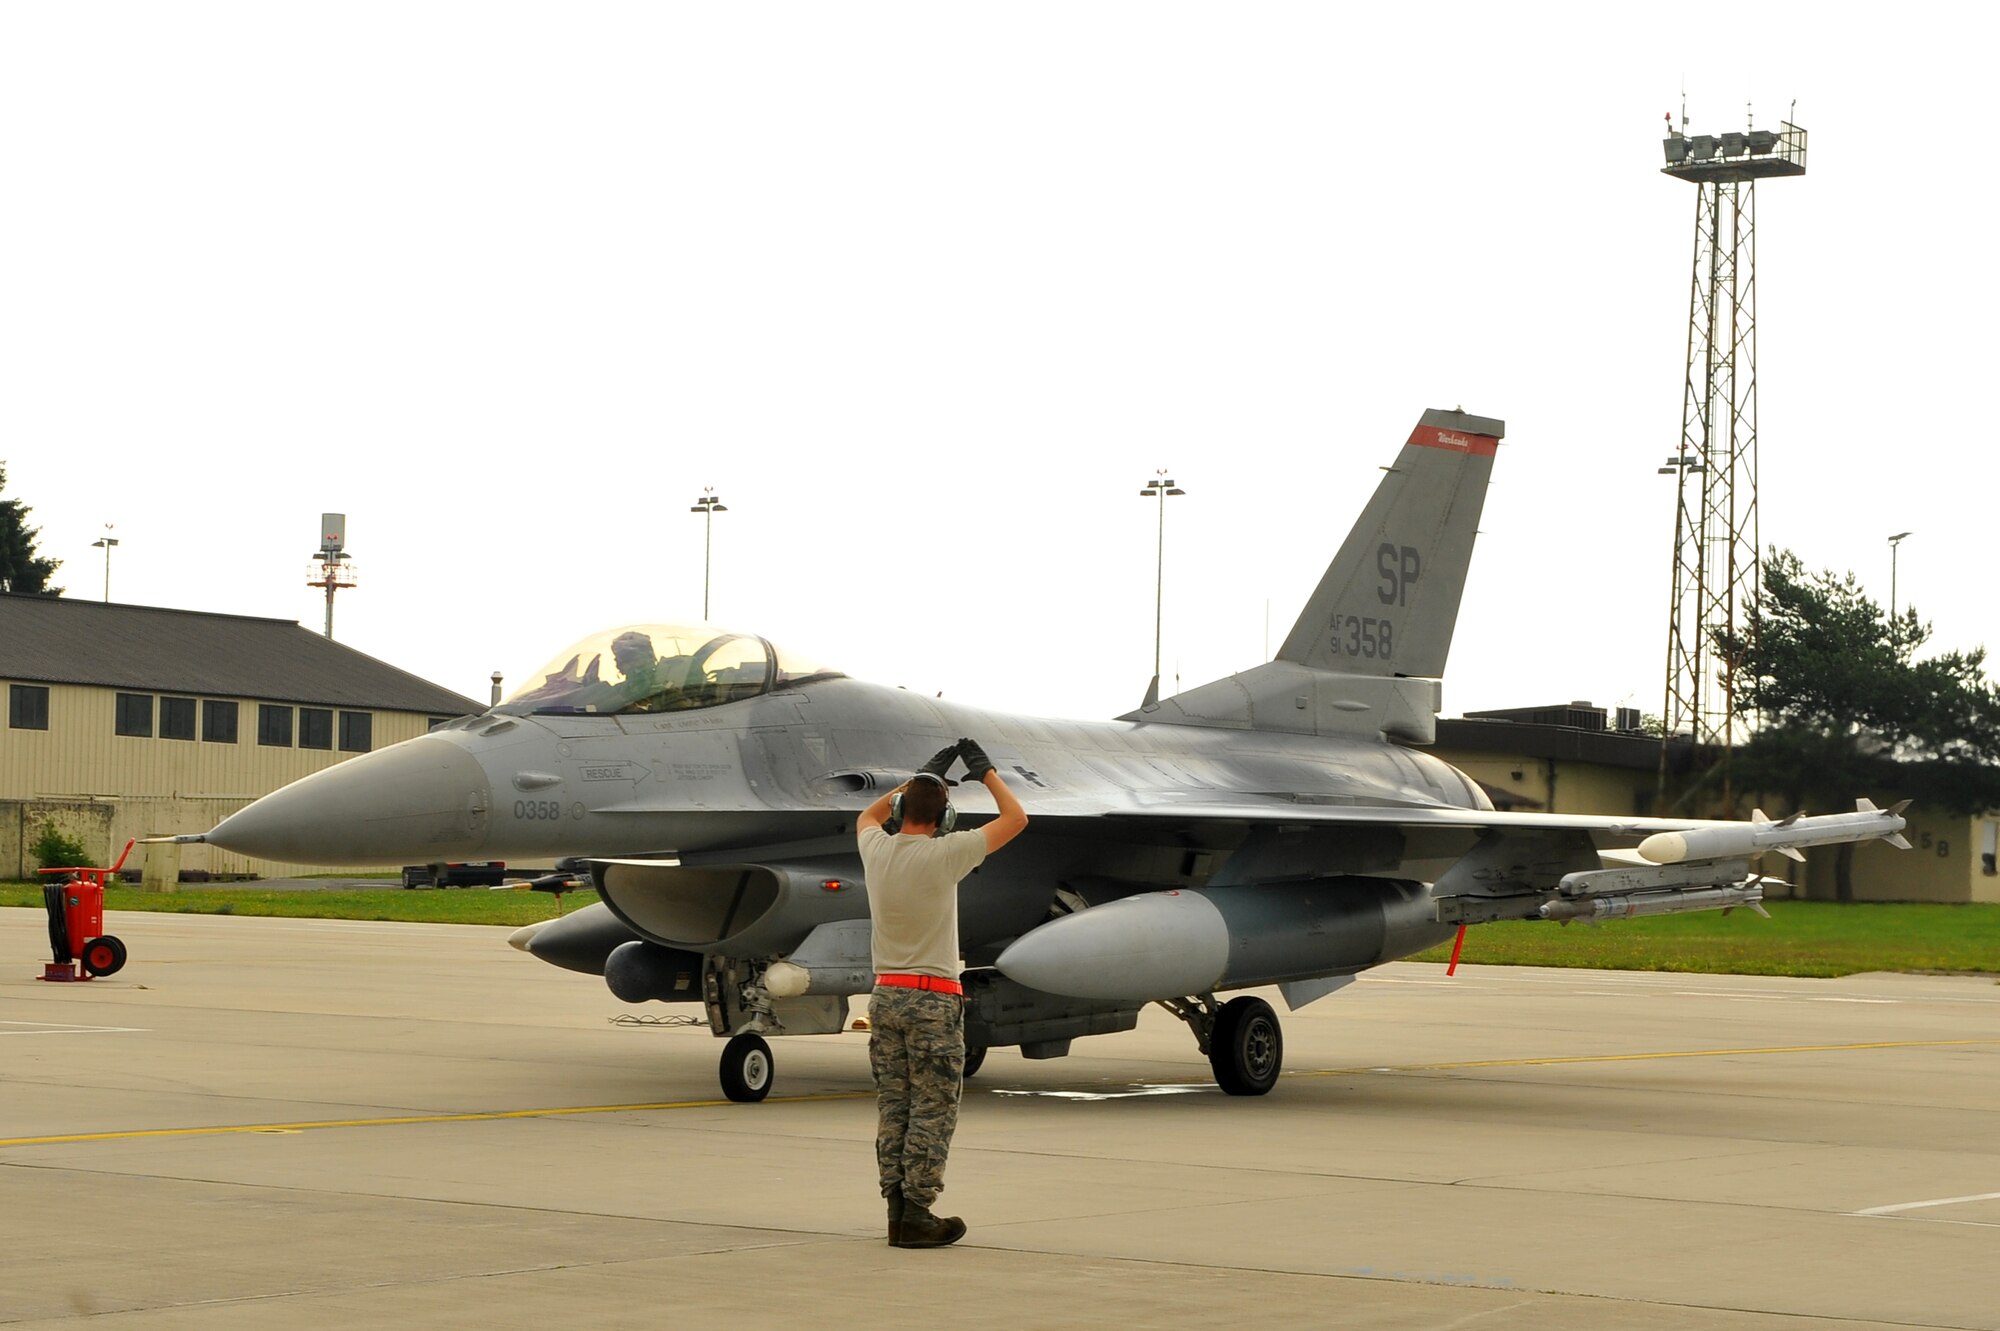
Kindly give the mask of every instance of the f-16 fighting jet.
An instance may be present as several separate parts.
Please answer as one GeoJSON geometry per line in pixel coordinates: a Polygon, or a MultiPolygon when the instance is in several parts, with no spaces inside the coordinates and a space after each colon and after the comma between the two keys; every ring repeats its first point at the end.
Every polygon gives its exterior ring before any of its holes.
{"type": "MultiPolygon", "coordinates": [[[[975,736],[1024,801],[1030,828],[960,887],[969,1074],[992,1047],[1017,1046],[1028,1059],[1062,1057],[1076,1038],[1131,1029],[1150,1002],[1186,1021],[1225,1091],[1263,1095],[1280,1076],[1283,1033],[1267,1001],[1226,991],[1274,985],[1293,1010],[1331,994],[1365,970],[1442,942],[1463,924],[1534,917],[1562,921],[1752,906],[1762,898],[1752,856],[1812,844],[1882,838],[1903,846],[1899,809],[1749,823],[1498,812],[1477,783],[1418,747],[1433,741],[1440,685],[1502,422],[1436,409],[1423,415],[1272,662],[1144,704],[1116,720],[1088,723],[1004,715],[859,681],[756,636],[699,625],[629,627],[574,644],[493,709],[317,773],[258,800],[198,839],[244,854],[294,862],[389,863],[555,858],[590,873],[602,901],[512,936],[513,945],[556,966],[601,976],[621,1001],[699,1004],[724,1047],[720,1082],[733,1100],[762,1100],[775,1073],[768,1037],[842,1031],[850,998],[872,988],[866,890],[855,842],[855,816],[941,746],[975,736]],[[1634,847],[1639,856],[1608,864],[1599,851],[1634,847]]],[[[983,787],[958,788],[960,827],[994,815],[983,787]]]]}

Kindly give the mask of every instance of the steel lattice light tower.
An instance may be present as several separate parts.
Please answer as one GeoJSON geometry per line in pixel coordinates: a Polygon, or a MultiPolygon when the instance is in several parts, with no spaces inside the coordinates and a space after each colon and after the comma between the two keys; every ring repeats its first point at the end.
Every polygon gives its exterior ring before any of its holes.
{"type": "MultiPolygon", "coordinates": [[[[1679,450],[1658,470],[1678,477],[1664,716],[1664,737],[1690,736],[1696,746],[1720,749],[1725,803],[1732,798],[1727,761],[1740,726],[1735,714],[1736,681],[1715,647],[1717,633],[1736,634],[1757,602],[1761,586],[1757,505],[1758,452],[1755,335],[1755,184],[1762,178],[1805,174],[1807,132],[1785,121],[1777,132],[1756,130],[1689,137],[1683,126],[1665,139],[1666,174],[1697,185],[1682,432],[1679,450]]],[[[1668,763],[1663,743],[1659,784],[1664,798],[1668,763]]]]}

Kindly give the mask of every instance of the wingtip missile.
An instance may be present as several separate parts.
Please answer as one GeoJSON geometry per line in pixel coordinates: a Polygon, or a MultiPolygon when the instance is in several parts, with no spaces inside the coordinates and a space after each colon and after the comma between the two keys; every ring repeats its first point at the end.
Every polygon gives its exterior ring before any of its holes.
{"type": "Polygon", "coordinates": [[[1903,850],[1910,845],[1900,834],[1907,824],[1898,811],[1908,803],[1883,811],[1864,798],[1853,813],[1808,817],[1793,816],[1783,820],[1706,826],[1679,832],[1658,833],[1643,840],[1636,849],[1642,857],[1658,865],[1746,856],[1775,851],[1800,860],[1799,847],[1879,840],[1903,850]]]}

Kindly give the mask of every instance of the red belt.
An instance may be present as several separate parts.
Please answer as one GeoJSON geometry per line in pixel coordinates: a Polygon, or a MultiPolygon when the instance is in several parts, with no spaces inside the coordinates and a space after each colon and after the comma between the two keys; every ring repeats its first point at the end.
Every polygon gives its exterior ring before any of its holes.
{"type": "Polygon", "coordinates": [[[917,974],[878,974],[875,981],[878,986],[901,987],[959,995],[963,994],[962,985],[956,980],[917,974]]]}

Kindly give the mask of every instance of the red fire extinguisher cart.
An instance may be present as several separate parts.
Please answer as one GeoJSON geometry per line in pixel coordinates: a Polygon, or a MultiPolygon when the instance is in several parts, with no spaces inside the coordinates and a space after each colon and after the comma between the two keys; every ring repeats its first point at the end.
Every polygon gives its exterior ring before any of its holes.
{"type": "Polygon", "coordinates": [[[118,872],[135,843],[130,840],[116,863],[110,869],[81,867],[40,870],[46,880],[61,877],[61,881],[44,881],[44,899],[49,918],[49,933],[54,963],[46,966],[41,978],[50,981],[76,981],[111,975],[125,966],[128,953],[122,941],[103,932],[103,903],[107,877],[118,872]]]}

